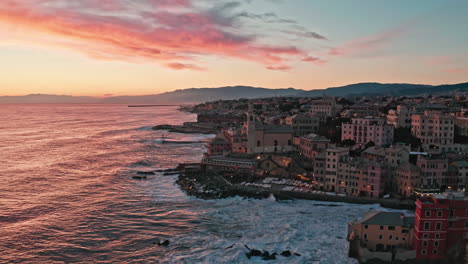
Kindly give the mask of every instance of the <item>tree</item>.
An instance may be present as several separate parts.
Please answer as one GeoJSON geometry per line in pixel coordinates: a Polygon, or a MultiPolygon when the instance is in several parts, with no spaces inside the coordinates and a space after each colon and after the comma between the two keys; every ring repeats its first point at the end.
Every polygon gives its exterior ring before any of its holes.
{"type": "Polygon", "coordinates": [[[354,146],[356,143],[354,140],[350,139],[345,139],[347,140],[344,140],[341,142],[343,146],[350,147],[354,146]]]}
{"type": "Polygon", "coordinates": [[[373,141],[369,141],[369,142],[365,144],[365,149],[367,149],[367,148],[375,146],[375,143],[373,141]]]}

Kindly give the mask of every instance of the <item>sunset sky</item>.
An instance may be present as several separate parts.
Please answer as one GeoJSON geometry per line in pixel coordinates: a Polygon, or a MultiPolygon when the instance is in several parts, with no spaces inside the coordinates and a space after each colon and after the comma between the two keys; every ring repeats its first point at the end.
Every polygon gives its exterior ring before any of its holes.
{"type": "Polygon", "coordinates": [[[152,94],[193,87],[215,87],[231,85],[247,85],[271,88],[291,87],[308,90],[337,86],[360,82],[397,82],[435,84],[468,82],[468,0],[241,0],[237,1],[207,0],[0,0],[0,95],[22,95],[36,93],[103,96],[152,94]]]}

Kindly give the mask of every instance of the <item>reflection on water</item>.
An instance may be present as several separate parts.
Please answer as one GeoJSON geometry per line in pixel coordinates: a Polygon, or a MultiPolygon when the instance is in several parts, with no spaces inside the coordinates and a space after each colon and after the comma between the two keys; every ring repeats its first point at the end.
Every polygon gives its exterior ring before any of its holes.
{"type": "Polygon", "coordinates": [[[212,201],[206,201],[188,197],[174,185],[175,177],[160,174],[148,177],[147,181],[135,181],[130,177],[140,170],[172,168],[181,162],[198,162],[210,135],[192,135],[171,133],[166,144],[160,142],[161,131],[151,131],[151,126],[159,124],[178,124],[196,119],[194,115],[176,111],[177,107],[151,108],[131,108],[121,105],[1,105],[0,110],[0,263],[249,263],[244,245],[274,251],[289,249],[300,252],[302,256],[269,263],[354,263],[347,258],[346,223],[353,220],[375,206],[350,205],[335,207],[318,207],[309,201],[277,202],[273,200],[255,200],[236,198],[212,201]],[[169,247],[158,247],[154,242],[166,239],[171,240],[169,247]]]}

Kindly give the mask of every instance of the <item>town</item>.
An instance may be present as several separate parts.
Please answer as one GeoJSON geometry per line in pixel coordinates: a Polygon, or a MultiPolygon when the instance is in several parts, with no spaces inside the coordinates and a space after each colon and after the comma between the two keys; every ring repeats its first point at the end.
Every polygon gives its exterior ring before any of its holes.
{"type": "Polygon", "coordinates": [[[358,203],[379,203],[385,207],[415,210],[415,215],[404,215],[398,212],[371,212],[348,226],[349,255],[363,262],[373,259],[385,261],[416,259],[421,260],[450,260],[454,263],[466,263],[468,232],[468,199],[466,195],[468,180],[468,103],[466,91],[450,94],[415,96],[334,97],[325,95],[318,98],[280,97],[209,102],[181,109],[198,114],[197,122],[186,123],[175,131],[197,132],[216,131],[217,135],[207,145],[207,150],[200,164],[184,164],[178,182],[188,193],[203,198],[215,198],[235,195],[257,197],[293,198],[358,203]]]}

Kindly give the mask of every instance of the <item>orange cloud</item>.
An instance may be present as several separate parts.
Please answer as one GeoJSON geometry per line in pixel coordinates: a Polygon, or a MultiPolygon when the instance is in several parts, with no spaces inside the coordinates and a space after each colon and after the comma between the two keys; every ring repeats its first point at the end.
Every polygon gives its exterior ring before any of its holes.
{"type": "Polygon", "coordinates": [[[162,7],[156,12],[133,10],[123,2],[118,0],[78,0],[72,3],[84,8],[75,10],[68,6],[70,2],[63,0],[3,0],[0,4],[0,24],[9,25],[16,30],[39,33],[48,36],[58,45],[85,53],[93,58],[106,60],[147,61],[153,61],[172,69],[183,69],[200,70],[204,68],[196,65],[195,55],[215,55],[225,57],[239,58],[263,64],[267,69],[282,70],[290,67],[285,65],[291,60],[307,56],[306,52],[295,47],[280,47],[258,44],[259,40],[254,36],[246,36],[239,34],[231,33],[220,24],[209,13],[192,8],[191,0],[147,0],[148,8],[153,6],[162,7]],[[171,11],[167,8],[184,7],[184,10],[171,11]],[[134,16],[118,16],[123,11],[134,16]]]}

